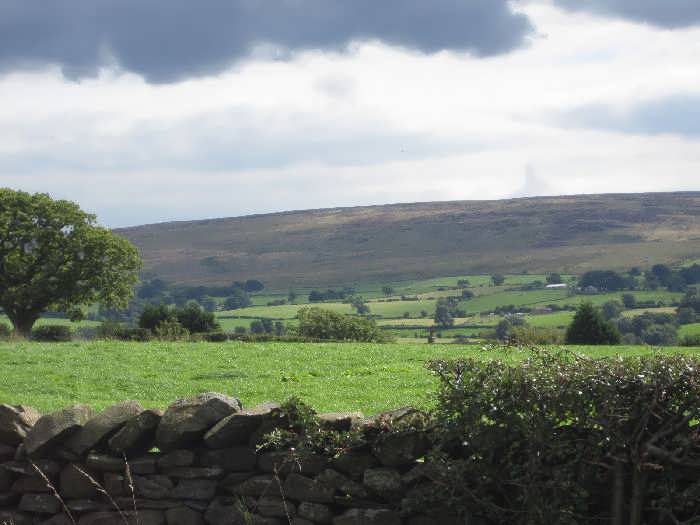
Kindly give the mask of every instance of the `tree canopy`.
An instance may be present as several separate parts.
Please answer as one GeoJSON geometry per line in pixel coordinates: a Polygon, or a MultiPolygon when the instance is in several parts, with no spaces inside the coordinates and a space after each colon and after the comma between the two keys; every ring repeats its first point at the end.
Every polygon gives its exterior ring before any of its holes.
{"type": "Polygon", "coordinates": [[[570,344],[591,345],[606,345],[619,344],[620,340],[620,335],[616,327],[609,321],[605,319],[601,310],[595,307],[590,303],[582,303],[579,307],[573,319],[566,332],[566,342],[570,344]]]}
{"type": "Polygon", "coordinates": [[[64,200],[54,200],[45,194],[34,194],[2,188],[0,192],[0,306],[13,324],[17,333],[27,336],[41,314],[50,309],[68,310],[94,302],[113,307],[125,307],[132,296],[141,266],[141,260],[137,250],[129,241],[96,224],[96,217],[81,210],[77,204],[64,200]]]}

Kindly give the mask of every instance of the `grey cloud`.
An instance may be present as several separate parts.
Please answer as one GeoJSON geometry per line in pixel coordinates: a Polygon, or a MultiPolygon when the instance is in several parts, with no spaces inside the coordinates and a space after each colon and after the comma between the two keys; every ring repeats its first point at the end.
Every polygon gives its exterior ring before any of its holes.
{"type": "Polygon", "coordinates": [[[557,117],[558,122],[567,126],[605,129],[627,133],[646,135],[671,134],[692,137],[700,137],[700,96],[689,96],[685,95],[665,98],[646,102],[627,110],[621,111],[606,105],[590,105],[578,108],[557,117]]]}
{"type": "Polygon", "coordinates": [[[670,29],[687,27],[700,24],[700,1],[696,0],[555,0],[556,4],[569,10],[584,11],[609,16],[618,17],[670,29]]]}
{"type": "Polygon", "coordinates": [[[73,0],[66,2],[31,0],[3,0],[0,4],[0,72],[57,63],[66,76],[77,78],[94,75],[102,65],[115,65],[143,76],[151,82],[167,82],[184,78],[215,73],[248,56],[259,46],[273,46],[283,58],[293,52],[311,49],[344,50],[351,41],[373,39],[425,53],[447,50],[464,51],[483,56],[503,53],[522,45],[533,29],[526,15],[513,12],[508,0],[197,0],[73,0]]]}

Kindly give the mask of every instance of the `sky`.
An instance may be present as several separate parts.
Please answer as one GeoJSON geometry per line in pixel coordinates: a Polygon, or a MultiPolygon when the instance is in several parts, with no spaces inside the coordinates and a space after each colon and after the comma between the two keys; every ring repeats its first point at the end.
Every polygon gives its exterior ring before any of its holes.
{"type": "Polygon", "coordinates": [[[488,199],[564,194],[700,190],[700,4],[699,0],[236,0],[74,0],[67,2],[4,0],[0,3],[0,185],[76,201],[110,227],[302,209],[441,200],[488,199]]]}

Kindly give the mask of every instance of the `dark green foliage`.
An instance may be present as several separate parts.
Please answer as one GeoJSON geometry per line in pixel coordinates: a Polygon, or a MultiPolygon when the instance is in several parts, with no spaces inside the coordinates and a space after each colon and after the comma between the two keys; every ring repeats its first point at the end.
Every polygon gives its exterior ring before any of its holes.
{"type": "Polygon", "coordinates": [[[258,280],[250,279],[245,282],[243,287],[246,292],[250,293],[259,292],[264,289],[264,284],[258,280]]]}
{"type": "Polygon", "coordinates": [[[495,286],[499,286],[505,283],[505,277],[501,274],[495,274],[491,276],[491,278],[492,284],[495,286]]]}
{"type": "Polygon", "coordinates": [[[610,320],[614,319],[620,316],[622,308],[620,303],[616,301],[609,301],[602,305],[602,311],[605,319],[610,320]]]}
{"type": "Polygon", "coordinates": [[[467,289],[461,291],[461,299],[464,300],[468,300],[473,298],[474,297],[474,293],[470,290],[465,290],[467,289]]]}
{"type": "Polygon", "coordinates": [[[700,264],[694,264],[688,267],[680,269],[680,274],[686,284],[691,285],[700,283],[700,264]]]}
{"type": "Polygon", "coordinates": [[[459,279],[457,282],[458,289],[459,288],[465,288],[469,286],[470,285],[470,281],[467,279],[459,279]]]}
{"type": "Polygon", "coordinates": [[[178,320],[169,319],[158,324],[153,331],[153,335],[157,339],[165,341],[178,341],[187,339],[189,337],[190,333],[188,329],[182,326],[182,325],[178,320]]]}
{"type": "Polygon", "coordinates": [[[677,339],[678,319],[677,315],[666,313],[660,313],[646,312],[633,318],[622,318],[618,320],[617,325],[620,332],[625,335],[625,340],[633,344],[666,345],[675,344],[677,339]]]}
{"type": "Polygon", "coordinates": [[[677,309],[678,323],[681,325],[691,324],[697,322],[698,316],[695,311],[691,308],[687,307],[681,307],[677,309]]]}
{"type": "Polygon", "coordinates": [[[220,326],[213,312],[209,312],[205,310],[197,303],[193,301],[188,303],[183,308],[178,308],[175,312],[176,318],[180,325],[191,333],[206,333],[220,330],[220,326]]]}
{"type": "Polygon", "coordinates": [[[635,295],[631,294],[627,293],[629,294],[622,294],[622,301],[624,306],[628,309],[632,309],[636,308],[637,304],[637,300],[635,295]]]}
{"type": "Polygon", "coordinates": [[[390,296],[394,294],[395,293],[393,288],[390,286],[386,285],[382,287],[382,293],[386,296],[390,296]]]}
{"type": "Polygon", "coordinates": [[[284,336],[286,333],[286,327],[283,321],[275,321],[274,326],[274,334],[277,336],[284,336]]]}
{"type": "Polygon", "coordinates": [[[39,326],[33,329],[31,334],[31,338],[36,341],[47,342],[66,342],[71,341],[72,337],[71,331],[68,326],[60,325],[42,325],[44,326],[39,326]]]}
{"type": "Polygon", "coordinates": [[[662,264],[658,264],[651,267],[651,272],[657,280],[660,285],[665,287],[669,286],[670,283],[673,277],[673,272],[671,268],[666,265],[662,264]]]}
{"type": "Polygon", "coordinates": [[[589,345],[604,345],[619,344],[620,340],[620,335],[615,326],[604,318],[601,311],[590,303],[582,303],[578,309],[571,323],[567,329],[566,336],[566,341],[568,344],[589,345]]]}
{"type": "Polygon", "coordinates": [[[138,324],[141,329],[154,330],[157,326],[163,322],[177,319],[176,311],[173,307],[163,304],[154,305],[149,303],[145,305],[143,310],[139,318],[138,324]]]}
{"type": "Polygon", "coordinates": [[[0,301],[0,305],[18,333],[28,337],[34,324],[41,314],[50,309],[67,311],[74,307],[96,302],[110,306],[124,307],[133,294],[141,264],[138,252],[130,242],[107,229],[97,225],[95,216],[82,211],[77,204],[63,200],[53,200],[46,194],[32,194],[0,188],[0,301]]]}
{"type": "Polygon", "coordinates": [[[352,296],[350,299],[350,303],[356,311],[358,315],[365,315],[370,313],[370,307],[361,296],[352,296]]]}
{"type": "Polygon", "coordinates": [[[265,319],[256,320],[252,321],[250,325],[250,332],[253,334],[272,334],[274,331],[274,324],[271,319],[263,318],[265,319]]]}
{"type": "Polygon", "coordinates": [[[433,319],[436,325],[441,328],[448,328],[454,325],[453,307],[448,299],[444,298],[439,298],[436,303],[436,307],[433,319]]]}
{"type": "Polygon", "coordinates": [[[237,334],[241,335],[242,334],[246,334],[247,331],[245,327],[241,326],[236,326],[234,329],[234,333],[237,334]]]}
{"type": "Polygon", "coordinates": [[[508,315],[497,324],[495,330],[496,336],[499,340],[503,341],[507,340],[511,338],[513,329],[517,327],[522,327],[526,325],[525,321],[522,317],[514,315],[508,315]]]}
{"type": "Polygon", "coordinates": [[[700,334],[696,335],[687,335],[681,338],[679,342],[679,346],[692,347],[700,347],[700,334]]]}
{"type": "Polygon", "coordinates": [[[230,295],[225,299],[224,304],[224,310],[233,310],[247,307],[251,305],[251,300],[249,294],[243,289],[238,287],[234,287],[231,291],[230,295]]]}
{"type": "Polygon", "coordinates": [[[309,302],[338,301],[342,301],[351,296],[356,292],[353,288],[346,287],[340,290],[328,289],[324,291],[313,290],[308,297],[309,302]]]}
{"type": "Polygon", "coordinates": [[[298,330],[299,335],[313,339],[347,341],[372,342],[384,342],[388,339],[373,320],[340,314],[332,311],[314,307],[299,309],[298,316],[299,321],[298,330]]]}
{"type": "Polygon", "coordinates": [[[698,314],[700,314],[700,293],[698,293],[698,290],[693,288],[688,290],[685,295],[680,304],[681,307],[691,308],[698,314]]]}
{"type": "Polygon", "coordinates": [[[585,273],[579,280],[579,285],[581,288],[594,287],[602,291],[607,291],[612,292],[630,288],[634,288],[635,282],[633,278],[626,278],[614,271],[593,270],[585,273]]]}
{"type": "Polygon", "coordinates": [[[546,276],[546,283],[549,284],[559,284],[563,283],[563,279],[559,273],[551,273],[546,276]]]}
{"type": "Polygon", "coordinates": [[[10,338],[13,332],[11,327],[8,324],[4,323],[0,323],[0,339],[6,339],[10,338]]]}
{"type": "Polygon", "coordinates": [[[437,446],[427,460],[433,465],[431,478],[450,489],[425,493],[425,503],[441,504],[458,512],[467,510],[504,525],[609,523],[631,525],[671,523],[697,523],[700,518],[700,505],[694,473],[700,461],[700,425],[694,424],[700,417],[700,362],[696,357],[659,355],[595,360],[565,352],[551,353],[534,350],[526,360],[516,364],[501,361],[474,359],[456,362],[433,362],[428,366],[441,380],[437,401],[437,446]]]}
{"type": "Polygon", "coordinates": [[[224,332],[212,332],[208,333],[202,334],[204,338],[207,342],[224,342],[228,340],[228,335],[224,332]]]}

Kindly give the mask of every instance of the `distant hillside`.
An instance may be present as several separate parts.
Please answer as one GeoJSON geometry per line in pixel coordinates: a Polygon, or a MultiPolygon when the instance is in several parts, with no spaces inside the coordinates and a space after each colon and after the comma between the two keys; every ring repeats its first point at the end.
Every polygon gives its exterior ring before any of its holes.
{"type": "Polygon", "coordinates": [[[455,201],[300,211],[222,219],[156,224],[116,230],[140,247],[148,273],[176,283],[223,284],[235,280],[260,279],[270,287],[279,287],[389,281],[473,273],[503,273],[560,271],[574,274],[595,268],[627,269],[632,266],[648,266],[659,262],[674,263],[700,258],[700,192],[598,195],[512,199],[496,201],[455,201]]]}

